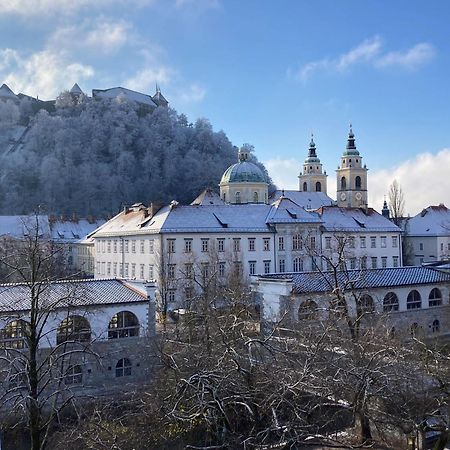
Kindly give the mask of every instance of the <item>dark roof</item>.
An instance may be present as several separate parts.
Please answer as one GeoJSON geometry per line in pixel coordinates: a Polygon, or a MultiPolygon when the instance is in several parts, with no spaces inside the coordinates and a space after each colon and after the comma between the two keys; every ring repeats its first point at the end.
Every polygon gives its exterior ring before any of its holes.
{"type": "MultiPolygon", "coordinates": [[[[338,273],[338,284],[340,288],[344,290],[353,289],[369,289],[385,287],[395,287],[435,283],[450,283],[450,273],[446,273],[432,268],[419,266],[407,266],[409,267],[388,268],[357,270],[351,270],[338,273]]],[[[333,272],[306,272],[304,273],[291,273],[262,275],[261,279],[292,281],[293,285],[293,293],[300,294],[318,292],[328,292],[334,289],[335,285],[333,272]]]]}
{"type": "MultiPolygon", "coordinates": [[[[70,306],[76,307],[143,302],[147,301],[146,296],[127,284],[126,281],[118,279],[100,279],[96,280],[82,280],[64,281],[42,284],[42,291],[39,298],[41,308],[50,308],[54,309],[63,308],[70,306]]],[[[30,287],[23,283],[17,283],[13,284],[4,284],[0,285],[0,312],[25,311],[30,309],[30,287]]]]}

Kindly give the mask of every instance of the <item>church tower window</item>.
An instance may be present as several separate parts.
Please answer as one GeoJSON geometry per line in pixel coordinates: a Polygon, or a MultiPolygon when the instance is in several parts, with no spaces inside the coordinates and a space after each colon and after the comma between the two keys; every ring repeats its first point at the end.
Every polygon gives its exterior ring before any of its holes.
{"type": "Polygon", "coordinates": [[[360,176],[356,176],[355,181],[355,188],[357,189],[361,189],[361,178],[360,176]]]}
{"type": "Polygon", "coordinates": [[[347,178],[343,177],[341,179],[341,189],[346,189],[346,179],[347,178]]]}
{"type": "Polygon", "coordinates": [[[303,191],[306,192],[307,192],[307,184],[305,181],[303,184],[303,191]]]}
{"type": "Polygon", "coordinates": [[[316,183],[316,192],[321,192],[321,184],[318,180],[316,183]]]}

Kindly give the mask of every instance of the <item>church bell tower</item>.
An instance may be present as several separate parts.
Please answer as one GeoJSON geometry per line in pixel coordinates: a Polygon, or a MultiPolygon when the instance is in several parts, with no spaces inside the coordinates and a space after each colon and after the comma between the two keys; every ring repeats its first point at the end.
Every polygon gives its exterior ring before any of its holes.
{"type": "Polygon", "coordinates": [[[327,173],[322,171],[322,165],[319,158],[317,156],[315,143],[312,134],[307,157],[304,162],[302,171],[299,176],[299,191],[304,192],[320,192],[327,193],[327,173]]]}
{"type": "Polygon", "coordinates": [[[341,157],[341,164],[336,171],[337,175],[337,202],[339,207],[362,208],[366,208],[368,204],[367,181],[367,173],[368,169],[362,165],[362,158],[359,152],[356,148],[354,135],[351,124],[350,127],[346,149],[341,157]]]}

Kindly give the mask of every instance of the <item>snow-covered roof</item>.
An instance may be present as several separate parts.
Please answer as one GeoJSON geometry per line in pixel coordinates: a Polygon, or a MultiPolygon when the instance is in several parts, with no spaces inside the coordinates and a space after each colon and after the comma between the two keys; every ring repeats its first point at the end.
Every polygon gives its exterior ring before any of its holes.
{"type": "Polygon", "coordinates": [[[298,205],[302,207],[307,210],[314,210],[319,208],[323,206],[329,206],[335,204],[335,202],[323,192],[303,192],[292,190],[277,190],[270,196],[271,200],[275,200],[282,196],[286,197],[290,199],[298,205]]]}
{"type": "Polygon", "coordinates": [[[17,96],[14,93],[4,82],[0,88],[0,98],[9,99],[16,101],[18,100],[17,96]]]}
{"type": "Polygon", "coordinates": [[[267,223],[302,223],[321,222],[319,215],[315,213],[305,211],[305,209],[298,205],[290,199],[285,197],[281,197],[273,203],[267,218],[267,223]]]}
{"type": "Polygon", "coordinates": [[[92,91],[92,96],[102,98],[114,99],[120,96],[122,96],[131,101],[139,103],[148,105],[152,107],[156,107],[157,106],[150,95],[148,95],[122,87],[113,87],[115,88],[104,89],[106,90],[94,89],[92,91]]]}
{"type": "Polygon", "coordinates": [[[6,236],[19,239],[31,234],[39,226],[39,234],[48,237],[50,234],[50,230],[48,216],[43,215],[37,216],[18,215],[16,216],[0,216],[0,236],[6,236]]]}
{"type": "MultiPolygon", "coordinates": [[[[122,304],[140,302],[146,302],[147,298],[145,294],[130,284],[123,280],[117,279],[103,279],[93,280],[77,280],[54,282],[43,285],[44,288],[40,295],[40,304],[41,308],[49,307],[56,308],[78,307],[113,304],[122,304]]],[[[0,312],[25,311],[30,309],[30,288],[27,284],[16,283],[14,284],[4,284],[0,285],[0,312]]]]}
{"type": "Polygon", "coordinates": [[[407,233],[411,236],[450,236],[450,210],[443,204],[436,206],[430,206],[421,211],[421,212],[407,221],[407,233]]]}
{"type": "Polygon", "coordinates": [[[86,237],[88,235],[105,223],[104,220],[89,221],[86,219],[79,219],[71,221],[63,220],[56,220],[51,222],[51,238],[56,241],[73,242],[82,242],[86,237]]]}
{"type": "Polygon", "coordinates": [[[191,203],[191,205],[224,205],[225,203],[216,192],[215,192],[210,189],[206,189],[200,193],[191,203]]]}
{"type": "Polygon", "coordinates": [[[400,229],[392,222],[371,208],[368,208],[367,211],[357,208],[344,208],[336,206],[326,206],[316,210],[320,215],[325,230],[333,232],[400,232],[400,229]]]}
{"type": "Polygon", "coordinates": [[[293,285],[292,291],[297,294],[302,294],[320,292],[331,292],[335,287],[337,281],[339,287],[344,291],[352,289],[364,290],[370,289],[420,285],[425,284],[446,283],[450,283],[450,273],[446,273],[432,268],[420,266],[406,266],[408,267],[387,268],[356,270],[343,271],[339,272],[335,280],[333,272],[315,272],[293,273],[260,275],[261,280],[270,280],[291,281],[293,285]]]}
{"type": "Polygon", "coordinates": [[[70,93],[73,94],[80,95],[78,94],[83,94],[83,92],[77,83],[76,82],[70,90],[70,93]]]}

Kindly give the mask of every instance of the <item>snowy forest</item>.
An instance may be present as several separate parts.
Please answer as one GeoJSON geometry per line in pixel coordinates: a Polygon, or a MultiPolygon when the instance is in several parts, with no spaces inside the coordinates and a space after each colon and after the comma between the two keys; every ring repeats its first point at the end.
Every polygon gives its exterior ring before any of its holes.
{"type": "MultiPolygon", "coordinates": [[[[138,202],[147,204],[151,202],[167,203],[174,199],[182,203],[190,203],[206,186],[216,189],[222,174],[227,167],[237,161],[237,151],[223,131],[215,132],[207,119],[200,119],[190,124],[187,117],[170,108],[159,107],[152,111],[145,111],[137,104],[119,97],[113,100],[96,100],[83,96],[74,99],[67,91],[58,96],[53,110],[33,112],[27,100],[17,104],[0,101],[0,214],[27,214],[41,207],[48,213],[85,216],[108,217],[118,212],[123,206],[138,202]]],[[[253,161],[267,172],[262,164],[253,156],[253,161]]]]}

